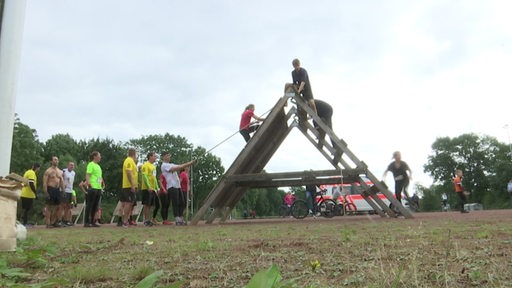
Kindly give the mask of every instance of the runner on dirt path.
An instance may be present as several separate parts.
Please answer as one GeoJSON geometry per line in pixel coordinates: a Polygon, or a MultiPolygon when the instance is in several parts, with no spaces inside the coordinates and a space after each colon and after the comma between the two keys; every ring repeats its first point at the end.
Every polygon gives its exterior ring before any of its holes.
{"type": "Polygon", "coordinates": [[[456,194],[459,196],[461,205],[460,212],[463,213],[469,213],[469,211],[465,210],[465,205],[467,202],[466,192],[463,186],[462,181],[463,174],[462,170],[458,169],[457,168],[455,175],[455,177],[453,181],[455,189],[456,194]]]}

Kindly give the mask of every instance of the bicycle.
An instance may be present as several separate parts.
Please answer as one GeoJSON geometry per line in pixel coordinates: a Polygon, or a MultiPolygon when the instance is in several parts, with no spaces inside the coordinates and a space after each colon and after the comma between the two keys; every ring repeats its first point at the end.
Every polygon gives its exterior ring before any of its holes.
{"type": "Polygon", "coordinates": [[[347,215],[354,215],[357,213],[357,209],[355,205],[351,202],[347,200],[347,195],[343,195],[343,197],[341,203],[337,203],[336,205],[336,209],[335,211],[336,215],[342,216],[347,215]]]}
{"type": "MultiPolygon", "coordinates": [[[[335,216],[336,203],[332,199],[328,199],[324,198],[325,192],[328,190],[323,189],[317,192],[316,192],[314,196],[316,201],[316,209],[317,213],[318,213],[324,217],[329,218],[335,216]],[[318,195],[321,199],[316,200],[318,195]]],[[[291,207],[291,214],[294,218],[298,219],[302,219],[306,217],[309,213],[309,209],[306,201],[301,199],[296,199],[293,203],[291,207]]]]}

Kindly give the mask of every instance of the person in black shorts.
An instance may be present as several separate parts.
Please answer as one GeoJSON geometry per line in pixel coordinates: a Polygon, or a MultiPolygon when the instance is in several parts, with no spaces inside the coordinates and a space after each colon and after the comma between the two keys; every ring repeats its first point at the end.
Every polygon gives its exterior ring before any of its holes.
{"type": "Polygon", "coordinates": [[[407,190],[410,180],[412,177],[412,172],[407,163],[401,160],[401,154],[399,151],[395,151],[393,154],[394,161],[389,164],[383,176],[383,180],[384,180],[388,172],[392,172],[395,182],[395,196],[397,200],[401,203],[401,195],[403,191],[407,198],[409,198],[407,190]]]}
{"type": "Polygon", "coordinates": [[[60,204],[62,199],[62,194],[64,190],[63,171],[58,168],[59,161],[57,156],[52,156],[51,162],[51,166],[46,170],[43,176],[43,191],[46,197],[46,217],[45,221],[48,228],[51,227],[61,227],[57,221],[58,216],[61,212],[60,208],[60,204]]]}

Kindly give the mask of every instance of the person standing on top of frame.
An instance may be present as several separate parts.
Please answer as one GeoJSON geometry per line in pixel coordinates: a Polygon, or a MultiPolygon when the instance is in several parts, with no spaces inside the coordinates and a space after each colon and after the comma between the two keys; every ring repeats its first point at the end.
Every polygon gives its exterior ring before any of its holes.
{"type": "Polygon", "coordinates": [[[308,74],[306,70],[300,66],[300,60],[295,58],[292,62],[294,69],[291,74],[292,74],[292,79],[295,86],[299,95],[301,95],[308,104],[309,107],[313,110],[316,115],[317,111],[313,96],[308,74]]]}

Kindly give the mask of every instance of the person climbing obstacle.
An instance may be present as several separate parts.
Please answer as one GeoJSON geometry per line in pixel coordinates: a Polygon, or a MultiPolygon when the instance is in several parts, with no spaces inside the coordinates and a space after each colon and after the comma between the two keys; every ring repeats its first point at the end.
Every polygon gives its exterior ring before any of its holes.
{"type": "MultiPolygon", "coordinates": [[[[331,105],[324,101],[316,99],[314,99],[314,102],[317,110],[317,114],[319,118],[321,118],[324,123],[332,130],[332,121],[333,109],[331,105]]],[[[326,132],[320,129],[319,132],[319,140],[323,140],[325,136],[326,132]]],[[[317,124],[314,120],[313,123],[314,127],[318,129],[319,127],[318,122],[317,124]]],[[[331,138],[331,143],[334,148],[335,146],[334,141],[331,138]]]]}
{"type": "Polygon", "coordinates": [[[266,119],[257,116],[254,114],[255,106],[254,104],[249,104],[245,109],[241,117],[239,132],[243,137],[247,144],[251,138],[250,134],[254,132],[258,129],[260,125],[256,124],[257,125],[251,125],[251,119],[255,119],[257,121],[263,121],[266,119]]]}

